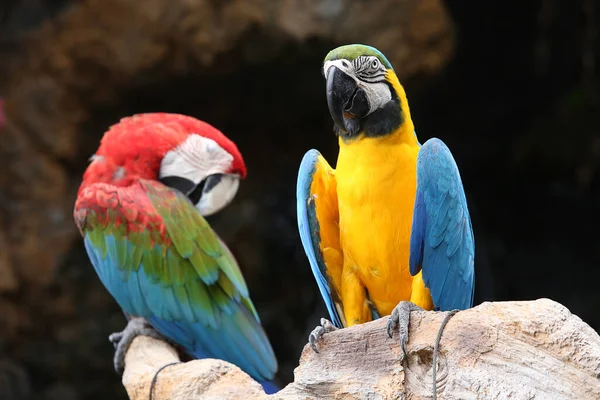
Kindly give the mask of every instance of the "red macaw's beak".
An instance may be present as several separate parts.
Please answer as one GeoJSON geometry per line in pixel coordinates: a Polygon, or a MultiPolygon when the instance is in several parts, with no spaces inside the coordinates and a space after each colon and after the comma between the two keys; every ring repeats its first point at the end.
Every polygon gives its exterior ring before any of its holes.
{"type": "Polygon", "coordinates": [[[335,66],[330,66],[327,72],[326,81],[326,91],[328,107],[332,118],[335,124],[342,133],[350,135],[357,133],[360,126],[359,120],[368,115],[370,108],[368,99],[363,89],[359,87],[353,78],[335,66]]]}
{"type": "Polygon", "coordinates": [[[162,183],[185,194],[203,216],[211,215],[215,213],[231,202],[238,190],[240,178],[239,174],[222,174],[218,173],[210,175],[197,184],[192,181],[182,177],[176,176],[166,176],[159,179],[162,183]]]}

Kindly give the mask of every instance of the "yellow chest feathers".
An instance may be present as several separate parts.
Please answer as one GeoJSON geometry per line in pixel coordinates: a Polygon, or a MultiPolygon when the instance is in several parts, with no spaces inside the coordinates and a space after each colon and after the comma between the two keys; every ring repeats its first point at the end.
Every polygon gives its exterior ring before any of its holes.
{"type": "Polygon", "coordinates": [[[416,164],[419,148],[416,140],[400,140],[395,136],[383,138],[363,138],[350,143],[340,142],[340,151],[336,169],[336,173],[340,226],[340,240],[344,258],[344,271],[348,268],[352,269],[366,288],[372,300],[380,311],[384,313],[395,306],[399,300],[410,300],[413,278],[409,272],[409,254],[411,227],[416,189],[416,164]]]}

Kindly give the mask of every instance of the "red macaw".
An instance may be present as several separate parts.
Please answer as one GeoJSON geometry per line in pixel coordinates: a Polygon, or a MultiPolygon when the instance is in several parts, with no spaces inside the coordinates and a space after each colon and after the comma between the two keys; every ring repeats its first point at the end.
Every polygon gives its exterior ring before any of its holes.
{"type": "Polygon", "coordinates": [[[235,258],[203,217],[217,212],[232,200],[246,171],[243,159],[235,144],[209,124],[188,116],[163,113],[150,113],[124,118],[106,132],[84,175],[74,209],[74,218],[83,238],[88,255],[101,281],[130,319],[126,329],[109,337],[116,347],[115,366],[118,372],[123,370],[124,354],[136,335],[163,337],[182,346],[192,357],[222,359],[235,364],[263,385],[268,393],[276,390],[271,382],[277,370],[277,361],[248,292],[247,287],[235,258]]]}

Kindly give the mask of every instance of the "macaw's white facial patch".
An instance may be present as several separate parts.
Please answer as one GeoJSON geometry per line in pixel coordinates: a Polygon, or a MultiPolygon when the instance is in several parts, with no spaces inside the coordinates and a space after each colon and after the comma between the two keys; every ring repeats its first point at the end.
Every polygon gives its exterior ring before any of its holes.
{"type": "Polygon", "coordinates": [[[165,181],[174,178],[178,181],[189,182],[190,187],[184,191],[201,215],[205,216],[212,215],[223,208],[232,201],[238,190],[240,177],[229,173],[234,157],[212,140],[193,133],[180,145],[166,154],[161,164],[159,179],[165,181]]]}
{"type": "Polygon", "coordinates": [[[382,82],[374,83],[367,83],[361,81],[359,85],[365,92],[366,95],[369,102],[370,113],[371,113],[382,107],[389,102],[392,98],[390,88],[387,84],[382,82]]]}
{"type": "Polygon", "coordinates": [[[354,67],[350,61],[343,59],[338,59],[336,60],[332,60],[324,62],[323,70],[324,76],[327,77],[328,71],[330,67],[334,66],[347,74],[352,77],[355,77],[354,67]]]}
{"type": "Polygon", "coordinates": [[[222,174],[226,173],[230,170],[233,160],[233,156],[226,151],[213,140],[196,134],[191,134],[184,142],[174,149],[168,152],[162,160],[158,179],[170,176],[176,176],[187,179],[198,184],[210,175],[221,173],[222,174]]]}
{"type": "Polygon", "coordinates": [[[236,194],[239,187],[239,177],[231,174],[227,174],[208,178],[205,188],[196,206],[201,215],[206,216],[212,215],[222,209],[232,201],[236,194]],[[211,186],[211,181],[216,179],[218,179],[217,183],[211,186]]]}

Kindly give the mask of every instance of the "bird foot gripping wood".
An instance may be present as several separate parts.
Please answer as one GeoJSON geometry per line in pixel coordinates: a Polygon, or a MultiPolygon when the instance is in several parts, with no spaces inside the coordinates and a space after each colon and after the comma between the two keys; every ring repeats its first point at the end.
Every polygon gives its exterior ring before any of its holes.
{"type": "MultiPolygon", "coordinates": [[[[123,331],[112,333],[109,338],[115,348],[115,354],[113,360],[115,371],[121,376],[125,368],[125,356],[133,340],[138,336],[147,336],[167,343],[176,348],[176,345],[153,328],[144,318],[136,317],[132,317],[123,331]]],[[[164,365],[156,371],[152,379],[149,390],[149,400],[153,399],[154,388],[158,378],[158,374],[164,369],[169,366],[182,363],[179,361],[175,361],[164,365]]]]}
{"type": "Polygon", "coordinates": [[[123,331],[113,333],[109,336],[109,340],[115,348],[115,354],[113,360],[115,371],[120,375],[122,375],[125,367],[125,356],[128,349],[135,337],[142,335],[147,336],[169,343],[171,342],[155,330],[145,319],[138,317],[133,317],[128,322],[127,326],[123,331]]]}
{"type": "Polygon", "coordinates": [[[393,330],[398,326],[400,343],[405,359],[407,356],[406,344],[408,339],[410,316],[411,311],[423,311],[423,309],[411,302],[405,301],[401,301],[393,310],[389,318],[387,325],[387,333],[390,339],[392,338],[393,330]]]}
{"type": "MultiPolygon", "coordinates": [[[[406,346],[408,339],[410,316],[411,311],[425,311],[413,303],[404,301],[401,301],[394,309],[387,323],[387,332],[389,337],[392,338],[392,331],[397,325],[399,329],[401,347],[404,355],[403,360],[408,361],[406,346]]],[[[439,344],[445,327],[448,322],[459,310],[452,310],[447,313],[442,322],[437,335],[434,345],[433,357],[432,374],[433,383],[432,384],[432,396],[433,400],[437,400],[437,379],[436,375],[437,369],[437,362],[439,350],[439,344]]]]}
{"type": "Polygon", "coordinates": [[[311,347],[315,353],[319,353],[316,344],[323,335],[330,332],[337,330],[338,328],[334,326],[332,322],[322,317],[320,321],[321,324],[314,329],[309,336],[309,342],[311,347]]]}

